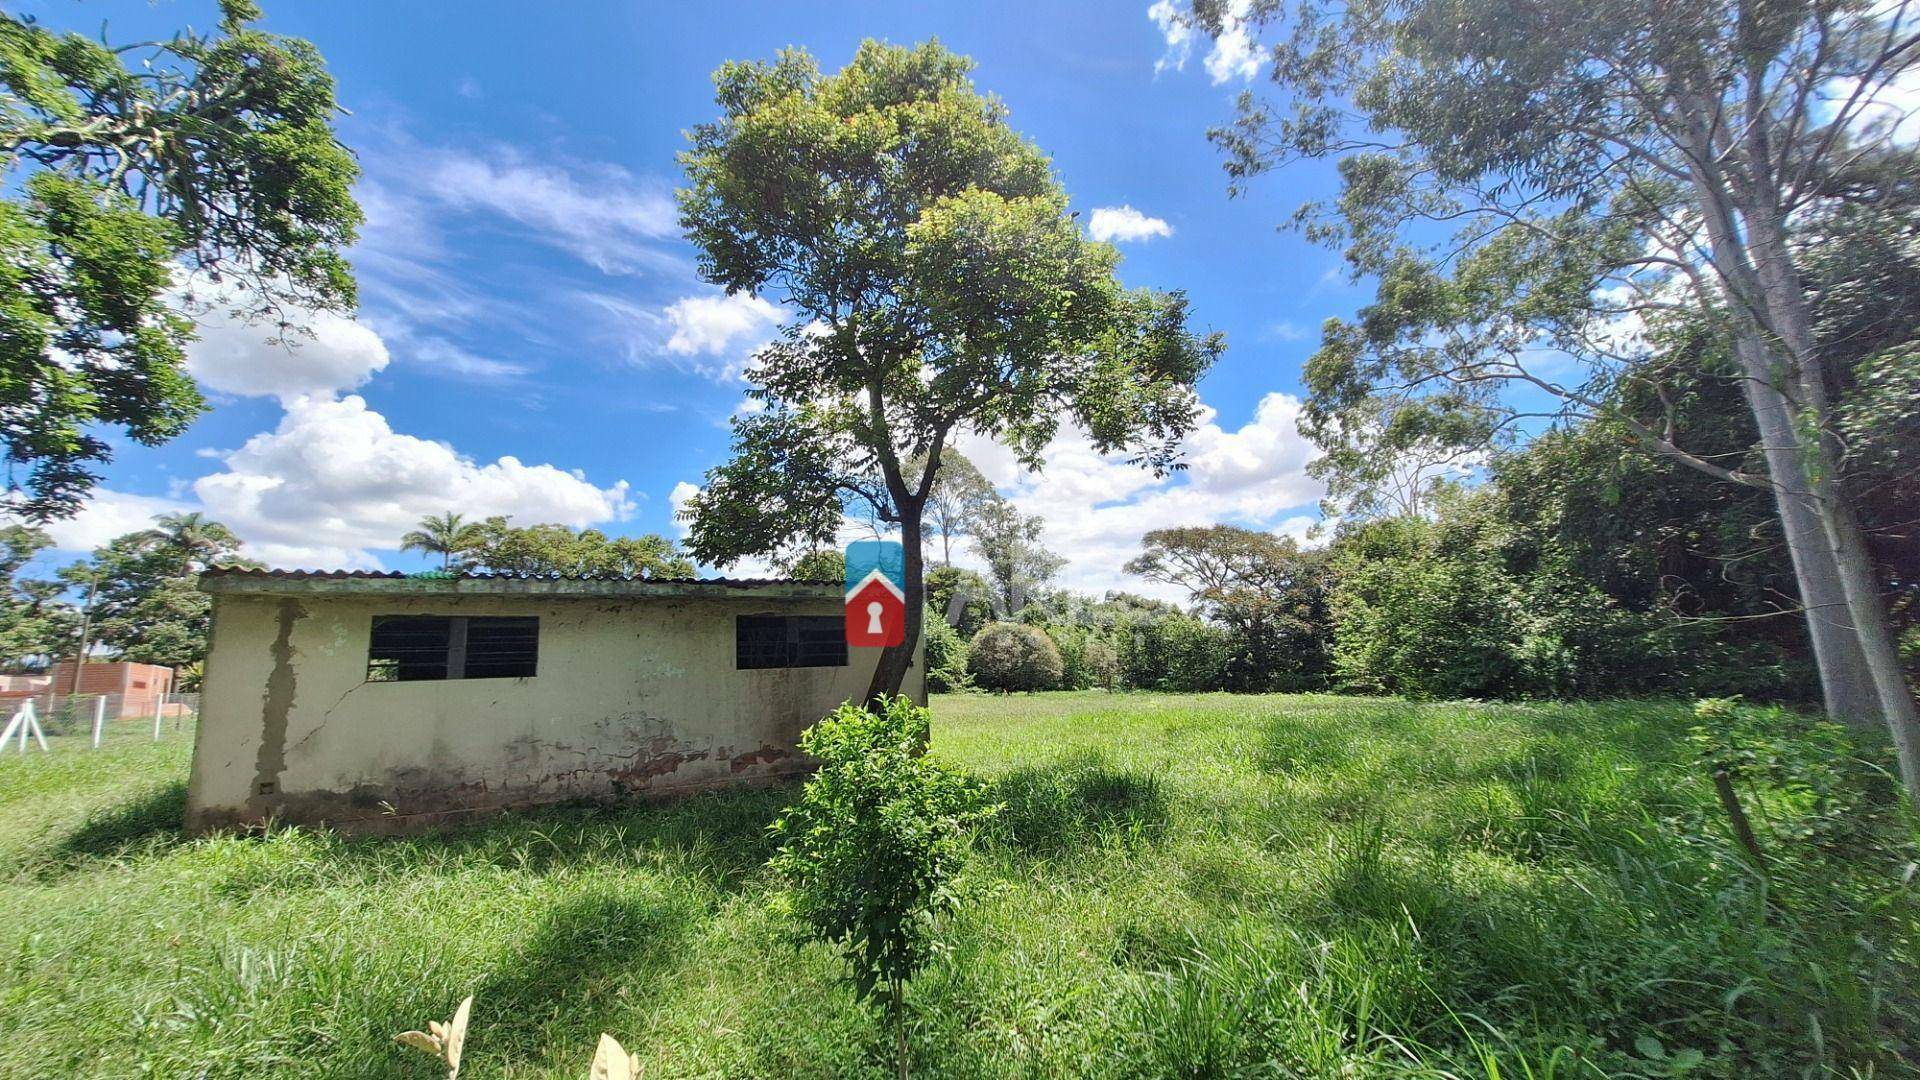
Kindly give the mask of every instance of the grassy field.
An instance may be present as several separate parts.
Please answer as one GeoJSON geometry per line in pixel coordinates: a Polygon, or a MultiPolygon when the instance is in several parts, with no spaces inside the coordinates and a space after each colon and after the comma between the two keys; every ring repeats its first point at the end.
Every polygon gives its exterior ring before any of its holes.
{"type": "MultiPolygon", "coordinates": [[[[1005,807],[971,865],[972,906],[952,930],[952,948],[911,990],[914,1056],[920,1076],[1588,1076],[1907,1075],[1915,1015],[1916,925],[1910,825],[1859,835],[1821,826],[1825,794],[1745,784],[1771,860],[1765,878],[1736,851],[1686,734],[1690,712],[1673,703],[1531,706],[1424,705],[1312,696],[1094,695],[936,698],[935,753],[990,780],[1005,807]]],[[[767,907],[765,828],[793,789],[713,795],[661,808],[547,810],[414,839],[352,840],[298,831],[186,841],[177,832],[189,747],[180,736],[155,745],[126,732],[97,754],[68,743],[50,755],[0,761],[0,1077],[435,1077],[432,1061],[390,1040],[477,994],[464,1077],[579,1078],[602,1029],[641,1055],[649,1076],[888,1076],[888,1039],[821,947],[798,947],[767,907]]]]}

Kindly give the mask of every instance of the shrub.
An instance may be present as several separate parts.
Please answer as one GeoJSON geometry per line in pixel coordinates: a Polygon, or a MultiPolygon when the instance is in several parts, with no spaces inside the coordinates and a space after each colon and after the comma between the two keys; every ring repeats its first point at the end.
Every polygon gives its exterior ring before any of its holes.
{"type": "Polygon", "coordinates": [[[887,700],[878,714],[850,702],[806,731],[799,742],[803,751],[822,762],[797,802],[770,827],[781,847],[768,865],[788,886],[780,903],[806,926],[810,936],[834,945],[852,966],[855,991],[862,1002],[882,998],[895,1030],[898,1060],[904,1076],[907,1046],[903,1012],[905,985],[930,956],[945,916],[959,903],[954,881],[963,861],[969,829],[993,815],[980,784],[924,755],[931,715],[902,696],[887,700]]]}
{"type": "Polygon", "coordinates": [[[1131,620],[1123,625],[1117,659],[1123,682],[1132,688],[1168,691],[1210,691],[1224,687],[1232,647],[1225,631],[1184,614],[1131,620]]]}
{"type": "Polygon", "coordinates": [[[935,613],[929,610],[923,625],[924,647],[927,676],[927,689],[931,692],[956,692],[972,689],[973,683],[968,671],[969,650],[966,640],[961,637],[958,631],[935,613]]]}
{"type": "Polygon", "coordinates": [[[983,628],[974,638],[970,647],[969,669],[979,685],[989,689],[1026,691],[1047,689],[1059,686],[1063,673],[1063,664],[1059,650],[1045,632],[1035,627],[1010,623],[993,623],[983,628]]]}

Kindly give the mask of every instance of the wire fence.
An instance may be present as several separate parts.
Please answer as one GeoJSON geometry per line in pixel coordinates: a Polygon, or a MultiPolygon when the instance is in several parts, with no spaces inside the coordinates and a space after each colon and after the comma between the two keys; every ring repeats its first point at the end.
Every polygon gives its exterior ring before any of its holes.
{"type": "Polygon", "coordinates": [[[0,701],[0,729],[6,733],[0,740],[0,754],[18,752],[100,749],[107,744],[141,740],[158,742],[191,737],[197,723],[201,705],[199,693],[67,694],[43,692],[28,696],[10,695],[0,701]]]}

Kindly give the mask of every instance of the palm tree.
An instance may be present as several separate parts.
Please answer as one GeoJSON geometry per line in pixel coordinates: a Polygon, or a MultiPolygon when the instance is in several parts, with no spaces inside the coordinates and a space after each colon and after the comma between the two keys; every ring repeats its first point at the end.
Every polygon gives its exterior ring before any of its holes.
{"type": "Polygon", "coordinates": [[[139,534],[141,545],[150,550],[164,551],[176,560],[178,576],[188,576],[197,568],[204,568],[220,557],[232,554],[238,548],[239,540],[225,525],[208,519],[200,512],[182,512],[157,516],[153,527],[139,534]]]}
{"type": "Polygon", "coordinates": [[[466,522],[461,514],[448,510],[441,515],[421,519],[418,528],[405,534],[401,540],[401,551],[419,551],[442,554],[443,569],[451,570],[455,556],[478,549],[484,541],[484,533],[480,525],[466,522]]]}

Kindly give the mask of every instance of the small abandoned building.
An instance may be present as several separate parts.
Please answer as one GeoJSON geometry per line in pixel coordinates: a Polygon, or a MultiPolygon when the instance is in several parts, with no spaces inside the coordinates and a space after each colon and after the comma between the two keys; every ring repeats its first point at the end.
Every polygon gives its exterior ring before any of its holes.
{"type": "Polygon", "coordinates": [[[185,706],[165,700],[172,693],[175,671],[167,666],[121,661],[89,661],[80,665],[77,681],[73,660],[62,660],[53,665],[48,674],[32,676],[0,676],[0,707],[11,713],[11,703],[31,699],[49,713],[54,710],[56,700],[72,697],[104,696],[108,701],[109,715],[117,719],[151,717],[159,709],[169,716],[186,710],[185,706]]]}
{"type": "MultiPolygon", "coordinates": [[[[268,819],[369,829],[426,824],[476,812],[574,799],[665,795],[793,775],[809,769],[796,750],[799,732],[844,701],[864,695],[881,650],[847,648],[839,586],[776,580],[537,579],[483,576],[441,577],[216,569],[203,574],[199,587],[213,597],[213,622],[188,799],[188,826],[196,830],[268,819]]],[[[924,701],[924,666],[916,656],[904,692],[924,701]]]]}

